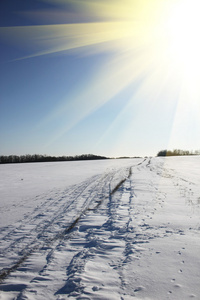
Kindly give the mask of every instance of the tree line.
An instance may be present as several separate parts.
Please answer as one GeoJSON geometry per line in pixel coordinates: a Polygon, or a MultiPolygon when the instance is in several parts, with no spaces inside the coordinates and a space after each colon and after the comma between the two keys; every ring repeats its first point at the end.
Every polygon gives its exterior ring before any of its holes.
{"type": "Polygon", "coordinates": [[[158,152],[157,156],[176,156],[191,155],[200,155],[200,150],[191,151],[178,149],[174,149],[173,151],[169,150],[162,150],[158,152]]]}
{"type": "Polygon", "coordinates": [[[3,155],[0,156],[0,164],[13,163],[21,163],[40,162],[46,162],[65,161],[70,161],[87,160],[91,160],[108,159],[107,157],[90,154],[85,154],[73,156],[52,156],[36,154],[32,155],[28,154],[24,155],[19,155],[21,156],[15,155],[11,155],[7,156],[3,155]]]}

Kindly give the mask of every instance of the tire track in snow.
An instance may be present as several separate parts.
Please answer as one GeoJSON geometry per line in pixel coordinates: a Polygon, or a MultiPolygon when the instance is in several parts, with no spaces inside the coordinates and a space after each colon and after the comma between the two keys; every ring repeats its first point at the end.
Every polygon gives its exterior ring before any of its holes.
{"type": "MultiPolygon", "coordinates": [[[[13,264],[13,257],[15,258],[17,266],[19,261],[24,261],[23,257],[26,257],[32,253],[33,251],[51,240],[50,235],[52,234],[56,234],[55,222],[60,220],[63,215],[66,215],[68,218],[64,224],[62,224],[66,226],[72,222],[73,222],[73,210],[77,209],[79,198],[83,194],[85,190],[89,188],[98,178],[95,176],[83,183],[79,186],[72,187],[65,190],[65,197],[61,196],[63,193],[56,195],[57,199],[49,202],[47,207],[42,204],[40,208],[37,208],[34,216],[30,215],[30,218],[26,218],[26,221],[24,225],[24,220],[22,220],[20,225],[4,237],[1,238],[1,243],[3,243],[4,247],[1,251],[1,258],[11,256],[11,264],[13,264]],[[50,207],[52,212],[50,214],[50,209],[47,208],[50,207]],[[49,236],[44,236],[46,232],[49,236]],[[75,193],[71,193],[71,188],[74,192],[75,193]],[[53,227],[51,231],[49,227],[53,227]],[[8,244],[10,240],[12,242],[8,244]]],[[[80,200],[80,204],[85,205],[87,200],[87,198],[83,204],[80,200]]],[[[58,226],[57,230],[61,230],[60,226],[58,226]]],[[[84,209],[79,205],[80,206],[79,210],[84,209]]]]}
{"type": "MultiPolygon", "coordinates": [[[[94,212],[94,215],[87,215],[82,219],[77,227],[79,238],[73,244],[75,252],[66,270],[66,281],[63,287],[58,290],[54,295],[68,295],[69,298],[92,299],[107,299],[105,295],[112,293],[113,299],[117,299],[121,294],[121,300],[129,291],[129,296],[136,297],[138,293],[143,292],[144,288],[134,283],[132,290],[129,286],[129,282],[126,273],[127,266],[133,261],[140,261],[141,258],[149,248],[145,246],[153,239],[168,237],[175,232],[168,231],[166,226],[162,227],[149,224],[148,220],[152,219],[154,212],[152,209],[157,202],[157,188],[152,184],[151,171],[147,165],[146,170],[149,174],[147,189],[147,196],[146,200],[141,198],[143,194],[139,188],[142,183],[138,182],[136,186],[132,185],[133,178],[122,183],[115,195],[109,197],[99,209],[94,212]],[[110,284],[112,291],[107,290],[110,284]],[[107,274],[102,275],[103,271],[107,274]],[[96,286],[95,281],[99,283],[96,286]]],[[[70,242],[73,243],[73,236],[70,242]]],[[[157,176],[156,172],[153,173],[157,176]]]]}
{"type": "Polygon", "coordinates": [[[115,170],[103,176],[95,176],[85,182],[80,186],[71,187],[64,192],[64,196],[48,204],[48,200],[35,210],[35,216],[30,218],[26,217],[24,226],[22,219],[21,224],[15,229],[5,235],[2,239],[4,243],[7,241],[11,240],[11,243],[5,247],[1,253],[1,257],[7,256],[7,261],[10,261],[11,266],[4,267],[0,272],[0,281],[3,281],[9,274],[17,269],[21,264],[25,262],[30,255],[40,248],[44,247],[44,245],[49,244],[58,239],[62,239],[65,235],[69,234],[84,214],[91,210],[97,209],[102,202],[108,197],[107,195],[115,193],[118,188],[126,179],[121,180],[111,188],[111,184],[118,171],[115,170]],[[45,216],[44,212],[44,208],[47,203],[49,208],[45,216]],[[55,206],[61,203],[59,208],[55,214],[55,206]],[[27,223],[28,227],[32,225],[33,229],[27,230],[27,223]],[[73,211],[79,215],[77,216],[73,216],[73,211]],[[17,234],[21,235],[15,239],[13,236],[17,235],[17,234]],[[66,198],[70,202],[65,205],[66,198]],[[56,231],[55,225],[59,225],[56,231]],[[15,261],[13,265],[13,255],[15,259],[15,261]],[[97,197],[98,201],[94,201],[97,197]],[[51,220],[47,220],[50,216],[51,220]],[[79,201],[81,197],[83,200],[79,201]],[[63,226],[66,228],[62,230],[63,226]],[[8,254],[10,254],[10,259],[8,254]]]}
{"type": "MultiPolygon", "coordinates": [[[[82,219],[78,230],[80,235],[76,250],[67,268],[67,279],[65,284],[61,289],[56,292],[56,295],[63,295],[65,294],[72,298],[79,297],[90,299],[92,291],[98,294],[98,299],[105,299],[101,293],[99,295],[98,291],[104,289],[104,284],[97,286],[90,286],[90,296],[89,294],[88,279],[85,279],[88,285],[84,284],[83,278],[88,278],[89,275],[85,274],[87,264],[92,265],[100,265],[95,260],[96,257],[101,257],[103,266],[108,257],[109,257],[106,269],[107,274],[106,278],[114,278],[119,282],[115,285],[124,288],[126,285],[126,280],[123,274],[123,268],[128,262],[134,250],[137,254],[144,250],[140,245],[149,241],[139,237],[138,231],[135,232],[132,221],[134,214],[134,205],[133,200],[136,196],[130,180],[122,182],[115,195],[110,195],[108,199],[104,202],[104,205],[94,212],[95,216],[87,215],[82,219]],[[106,215],[106,220],[101,223],[102,215],[106,215]],[[133,244],[133,236],[136,238],[133,244]]],[[[93,276],[100,278],[99,270],[95,269],[93,276]]],[[[145,225],[141,230],[146,231],[145,225]]],[[[103,267],[99,267],[102,273],[103,272],[103,267]]],[[[132,176],[130,172],[129,177],[132,176]]],[[[76,247],[76,242],[74,244],[76,247]]]]}
{"type": "Polygon", "coordinates": [[[20,225],[16,227],[1,238],[4,242],[4,244],[6,240],[11,240],[11,244],[5,247],[6,251],[9,247],[13,248],[17,242],[21,242],[19,241],[25,237],[22,233],[22,237],[20,237],[13,242],[12,235],[14,235],[18,232],[22,231],[26,231],[26,226],[30,226],[31,223],[34,228],[31,231],[31,228],[28,232],[29,236],[33,232],[38,232],[38,234],[47,229],[48,225],[51,225],[61,212],[70,208],[70,207],[78,198],[84,191],[84,190],[96,179],[92,177],[91,179],[87,181],[82,183],[79,187],[73,186],[60,193],[56,192],[50,197],[45,196],[48,198],[42,205],[38,207],[30,214],[26,216],[23,220],[19,221],[20,225]],[[55,212],[55,206],[59,208],[55,212]],[[56,198],[55,200],[52,198],[56,198]],[[67,197],[67,204],[66,200],[67,197]]]}
{"type": "MultiPolygon", "coordinates": [[[[160,278],[156,277],[157,281],[149,281],[152,287],[142,280],[140,274],[144,278],[149,270],[152,257],[159,260],[165,250],[163,246],[157,250],[156,239],[162,239],[161,245],[167,244],[169,240],[165,238],[182,236],[184,232],[180,230],[182,225],[171,224],[163,218],[157,219],[160,213],[168,200],[175,192],[179,195],[179,186],[174,185],[174,178],[169,170],[169,176],[162,177],[161,189],[157,189],[157,183],[161,180],[161,175],[167,172],[162,170],[161,164],[157,166],[146,161],[132,169],[133,173],[130,179],[123,182],[121,186],[113,194],[109,193],[109,180],[112,176],[107,177],[101,187],[106,190],[107,196],[102,202],[103,195],[93,194],[94,198],[87,207],[88,209],[74,225],[66,235],[59,236],[49,243],[49,249],[37,251],[23,263],[21,267],[8,278],[1,289],[5,291],[9,289],[16,292],[16,299],[88,299],[97,299],[106,300],[110,294],[113,299],[130,299],[134,297],[142,299],[148,298],[155,299],[168,299],[169,295],[163,294],[159,298],[151,297],[155,292],[160,278]],[[37,255],[40,262],[42,256],[46,258],[46,265],[38,271],[31,272],[32,280],[21,277],[24,270],[28,274],[36,261],[37,255]],[[16,287],[9,287],[15,277],[16,287]]],[[[183,258],[183,247],[177,247],[178,262],[177,266],[181,276],[185,273],[186,257],[183,258]]],[[[174,284],[175,279],[179,284],[177,272],[170,275],[173,281],[172,286],[165,282],[169,292],[171,298],[178,294],[177,299],[181,298],[177,288],[174,284]]],[[[110,185],[110,191],[114,190],[114,185],[110,185]]],[[[183,288],[180,283],[179,291],[183,288]]],[[[98,192],[101,192],[97,184],[98,192]]]]}

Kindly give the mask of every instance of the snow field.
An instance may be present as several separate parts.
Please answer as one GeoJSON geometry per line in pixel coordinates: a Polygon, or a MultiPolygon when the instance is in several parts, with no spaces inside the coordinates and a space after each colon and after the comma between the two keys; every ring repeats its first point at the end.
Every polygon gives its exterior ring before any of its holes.
{"type": "Polygon", "coordinates": [[[200,171],[198,165],[200,157],[183,158],[169,159],[155,158],[143,160],[128,160],[120,162],[121,166],[111,167],[100,175],[93,175],[80,183],[42,195],[43,199],[42,204],[34,208],[32,212],[17,222],[1,228],[1,267],[8,270],[17,264],[21,258],[25,257],[24,261],[5,276],[0,284],[0,299],[99,299],[103,300],[110,299],[183,299],[200,298],[200,289],[199,285],[200,267],[199,258],[200,244],[199,201],[200,189],[198,184],[200,176],[200,171]],[[188,165],[192,166],[191,173],[188,172],[188,165]],[[116,185],[126,179],[116,190],[116,185]],[[129,177],[130,166],[133,173],[129,177]]]}

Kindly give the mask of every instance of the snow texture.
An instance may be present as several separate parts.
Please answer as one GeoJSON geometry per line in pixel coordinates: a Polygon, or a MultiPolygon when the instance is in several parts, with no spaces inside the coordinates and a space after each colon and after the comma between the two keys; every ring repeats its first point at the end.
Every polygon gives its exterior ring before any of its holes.
{"type": "Polygon", "coordinates": [[[199,258],[200,248],[200,223],[199,219],[200,209],[200,156],[194,157],[181,157],[134,159],[85,162],[75,162],[5,165],[0,166],[1,217],[0,238],[0,299],[8,300],[13,299],[55,299],[59,300],[70,299],[84,300],[95,299],[103,300],[110,299],[122,300],[135,299],[157,300],[164,299],[200,299],[200,262],[199,258]]]}

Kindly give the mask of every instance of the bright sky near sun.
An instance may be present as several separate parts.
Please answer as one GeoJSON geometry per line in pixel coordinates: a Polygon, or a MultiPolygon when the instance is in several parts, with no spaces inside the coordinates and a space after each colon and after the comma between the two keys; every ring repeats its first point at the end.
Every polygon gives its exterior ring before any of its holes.
{"type": "Polygon", "coordinates": [[[199,16],[200,0],[58,0],[1,0],[0,5],[0,134],[0,155],[21,154],[77,155],[87,153],[110,156],[133,156],[156,155],[159,150],[177,148],[191,150],[200,149],[200,20],[199,16]]]}

